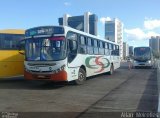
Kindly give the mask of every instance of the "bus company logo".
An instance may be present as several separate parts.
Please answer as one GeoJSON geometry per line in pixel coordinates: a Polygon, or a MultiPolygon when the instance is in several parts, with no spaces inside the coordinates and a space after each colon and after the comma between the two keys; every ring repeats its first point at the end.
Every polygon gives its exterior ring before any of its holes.
{"type": "Polygon", "coordinates": [[[103,56],[97,56],[99,57],[93,56],[89,56],[91,57],[87,57],[85,61],[85,63],[88,68],[95,69],[100,69],[94,73],[98,73],[104,71],[105,68],[109,67],[110,63],[108,59],[107,58],[103,58],[103,56]],[[95,65],[94,63],[95,61],[95,65]],[[94,64],[91,64],[92,63],[94,64]]]}

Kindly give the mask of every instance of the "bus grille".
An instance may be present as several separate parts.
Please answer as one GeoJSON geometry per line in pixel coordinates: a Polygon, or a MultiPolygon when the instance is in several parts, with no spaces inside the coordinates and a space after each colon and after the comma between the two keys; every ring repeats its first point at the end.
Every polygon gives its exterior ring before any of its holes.
{"type": "Polygon", "coordinates": [[[38,73],[51,73],[53,71],[31,71],[29,72],[38,73]]]}

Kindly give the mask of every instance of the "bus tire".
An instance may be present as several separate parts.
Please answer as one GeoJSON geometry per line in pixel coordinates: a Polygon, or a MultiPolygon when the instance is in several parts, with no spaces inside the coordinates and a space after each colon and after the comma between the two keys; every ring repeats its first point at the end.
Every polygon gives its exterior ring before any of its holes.
{"type": "Polygon", "coordinates": [[[86,78],[86,71],[85,73],[84,69],[80,68],[79,71],[78,75],[78,79],[76,80],[75,81],[76,86],[77,85],[81,85],[85,82],[86,78]]]}
{"type": "Polygon", "coordinates": [[[114,68],[113,63],[110,68],[109,75],[112,75],[114,71],[114,68]]]}

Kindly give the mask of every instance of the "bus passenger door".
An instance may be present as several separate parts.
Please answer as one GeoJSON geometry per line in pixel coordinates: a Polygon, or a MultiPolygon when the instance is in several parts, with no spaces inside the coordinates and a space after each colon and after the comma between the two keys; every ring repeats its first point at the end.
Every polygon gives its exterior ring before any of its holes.
{"type": "Polygon", "coordinates": [[[73,64],[71,64],[74,59],[76,58],[77,54],[77,41],[73,40],[68,40],[68,64],[71,65],[73,64]]]}
{"type": "Polygon", "coordinates": [[[76,34],[71,32],[72,33],[68,33],[67,38],[67,48],[68,60],[67,64],[68,62],[67,66],[68,64],[68,76],[69,80],[74,80],[78,78],[78,70],[79,72],[78,68],[79,69],[77,65],[77,63],[78,63],[76,58],[77,58],[78,43],[77,42],[77,36],[76,34]]]}

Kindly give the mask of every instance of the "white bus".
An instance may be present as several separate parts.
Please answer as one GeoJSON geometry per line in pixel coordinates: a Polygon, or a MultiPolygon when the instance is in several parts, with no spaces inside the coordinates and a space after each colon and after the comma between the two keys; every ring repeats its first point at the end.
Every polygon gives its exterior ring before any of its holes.
{"type": "Polygon", "coordinates": [[[93,76],[99,74],[108,72],[112,74],[114,70],[120,67],[119,45],[113,42],[103,39],[101,39],[93,35],[65,26],[45,26],[41,27],[37,27],[26,30],[25,35],[25,63],[24,61],[25,68],[24,77],[29,80],[41,79],[45,80],[62,81],[75,81],[76,84],[83,84],[87,77],[93,76]]]}
{"type": "Polygon", "coordinates": [[[154,65],[154,60],[152,51],[150,47],[135,47],[134,50],[134,56],[133,65],[135,68],[140,67],[148,67],[152,68],[154,65]]]}

